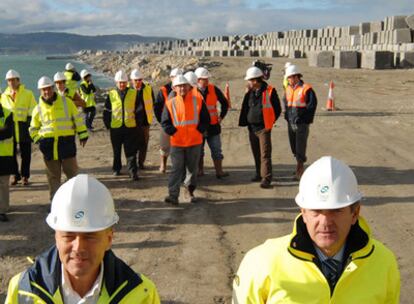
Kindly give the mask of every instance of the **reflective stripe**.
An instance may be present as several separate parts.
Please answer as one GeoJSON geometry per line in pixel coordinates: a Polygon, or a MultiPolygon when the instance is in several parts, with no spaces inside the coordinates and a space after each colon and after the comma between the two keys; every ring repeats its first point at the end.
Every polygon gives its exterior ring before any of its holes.
{"type": "Polygon", "coordinates": [[[176,107],[175,105],[176,99],[175,97],[172,101],[172,108],[174,124],[176,126],[195,125],[196,125],[199,123],[199,119],[197,111],[197,100],[196,96],[194,96],[192,97],[194,114],[195,119],[193,120],[178,121],[176,107]]]}
{"type": "Polygon", "coordinates": [[[270,93],[269,95],[267,89],[265,92],[265,98],[264,102],[265,101],[263,105],[262,105],[264,109],[268,108],[272,108],[272,106],[270,100],[270,93]]]}

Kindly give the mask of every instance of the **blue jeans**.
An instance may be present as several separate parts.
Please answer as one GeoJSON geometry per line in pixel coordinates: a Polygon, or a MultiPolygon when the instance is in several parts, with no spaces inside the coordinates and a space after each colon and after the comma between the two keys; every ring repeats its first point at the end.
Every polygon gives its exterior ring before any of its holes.
{"type": "Polygon", "coordinates": [[[221,160],[225,159],[222,153],[221,140],[220,134],[216,134],[218,135],[209,136],[206,138],[204,138],[201,153],[201,158],[203,158],[205,153],[204,152],[204,148],[206,140],[211,151],[211,156],[214,161],[221,160]]]}

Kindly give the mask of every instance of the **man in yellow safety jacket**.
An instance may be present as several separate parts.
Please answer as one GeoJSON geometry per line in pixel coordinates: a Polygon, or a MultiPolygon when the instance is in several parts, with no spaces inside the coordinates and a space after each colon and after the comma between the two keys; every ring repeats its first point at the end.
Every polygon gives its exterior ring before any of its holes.
{"type": "Polygon", "coordinates": [[[85,69],[81,71],[82,81],[80,85],[80,93],[82,98],[86,103],[86,107],[84,108],[85,116],[85,120],[86,126],[89,130],[93,130],[93,121],[96,114],[96,108],[95,95],[96,89],[92,81],[92,77],[90,72],[85,69]]]}
{"type": "Polygon", "coordinates": [[[12,185],[16,185],[21,179],[23,185],[28,185],[30,176],[31,152],[31,139],[28,131],[31,119],[33,108],[37,105],[32,91],[25,88],[25,87],[20,81],[20,76],[18,72],[14,70],[9,70],[5,76],[8,86],[4,93],[1,96],[1,105],[13,113],[14,125],[14,141],[16,146],[15,151],[17,151],[17,146],[18,144],[21,157],[21,162],[20,171],[19,168],[17,158],[17,153],[14,154],[13,162],[15,163],[15,171],[11,183],[12,185]]]}
{"type": "Polygon", "coordinates": [[[87,107],[85,102],[81,97],[76,90],[67,88],[66,85],[66,78],[63,72],[56,72],[53,79],[55,83],[56,91],[59,95],[64,96],[68,99],[72,101],[78,108],[83,108],[87,107]]]}
{"type": "Polygon", "coordinates": [[[318,160],[305,171],[301,179],[296,202],[301,209],[301,214],[296,218],[293,231],[290,235],[268,240],[263,244],[249,251],[241,263],[233,284],[233,303],[258,303],[293,303],[338,304],[359,303],[382,304],[399,304],[400,278],[397,262],[393,253],[382,243],[372,238],[370,229],[366,221],[359,214],[362,195],[358,190],[357,180],[351,169],[343,162],[331,157],[327,156],[318,160]]]}
{"type": "Polygon", "coordinates": [[[65,67],[65,71],[64,74],[66,78],[66,86],[69,90],[76,91],[78,90],[78,83],[81,79],[80,75],[79,74],[76,70],[75,66],[71,63],[67,63],[65,67]]]}
{"type": "Polygon", "coordinates": [[[68,181],[59,188],[52,203],[52,208],[46,220],[48,224],[55,232],[55,244],[37,257],[33,265],[26,270],[12,278],[9,285],[6,304],[21,304],[28,303],[45,304],[54,303],[58,304],[67,303],[150,304],[159,304],[160,300],[154,283],[142,274],[137,273],[115,255],[111,248],[113,237],[113,226],[117,223],[119,218],[114,208],[114,202],[108,189],[101,183],[94,178],[84,174],[80,174],[68,181]]]}
{"type": "Polygon", "coordinates": [[[63,171],[68,179],[78,174],[78,167],[76,159],[76,150],[75,135],[77,134],[80,140],[80,145],[84,147],[88,138],[88,134],[81,115],[74,104],[64,96],[59,95],[55,92],[53,87],[54,83],[48,77],[44,76],[38,80],[38,88],[41,94],[38,104],[33,111],[31,124],[29,131],[34,142],[39,144],[39,148],[42,153],[45,162],[50,194],[50,199],[52,199],[61,182],[61,171],[63,171]]]}

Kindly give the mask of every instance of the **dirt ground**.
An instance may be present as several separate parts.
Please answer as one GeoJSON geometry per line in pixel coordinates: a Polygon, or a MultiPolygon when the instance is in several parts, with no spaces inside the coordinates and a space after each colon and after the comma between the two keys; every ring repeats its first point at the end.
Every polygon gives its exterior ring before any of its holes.
{"type": "MultiPolygon", "coordinates": [[[[182,203],[179,207],[172,207],[161,202],[167,193],[167,175],[160,175],[157,170],[159,157],[158,150],[159,125],[152,126],[148,159],[149,170],[142,171],[139,182],[130,182],[126,175],[114,178],[111,174],[112,153],[108,132],[103,130],[100,118],[96,119],[97,131],[92,134],[85,149],[79,148],[78,159],[81,171],[94,175],[110,188],[116,201],[120,222],[116,229],[114,251],[136,270],[148,276],[156,283],[163,303],[230,303],[232,277],[246,251],[268,239],[289,233],[298,210],[294,201],[299,185],[291,180],[295,164],[288,143],[286,122],[280,118],[272,132],[274,187],[268,190],[260,189],[258,183],[251,183],[250,179],[254,174],[254,163],[249,147],[247,130],[237,126],[239,110],[245,84],[242,78],[252,59],[242,58],[227,59],[213,58],[223,64],[212,70],[212,81],[224,89],[225,80],[229,80],[234,108],[224,121],[222,139],[225,158],[224,165],[231,176],[225,180],[216,180],[207,148],[207,175],[200,179],[197,195],[203,199],[197,204],[182,203]]],[[[311,128],[308,149],[309,164],[324,155],[332,155],[350,164],[355,171],[364,197],[362,213],[371,226],[374,236],[392,249],[398,258],[402,279],[401,303],[412,303],[414,272],[413,244],[414,240],[414,136],[414,70],[369,71],[308,68],[306,60],[293,60],[302,70],[306,80],[313,85],[319,100],[317,115],[311,128]],[[327,83],[331,80],[335,82],[336,104],[342,111],[324,112],[328,89],[327,83]]],[[[45,223],[49,201],[44,167],[40,152],[36,149],[33,155],[31,186],[26,188],[19,185],[11,189],[11,210],[9,223],[0,223],[0,303],[4,298],[9,277],[29,266],[26,256],[35,256],[53,243],[53,232],[45,223]]],[[[276,86],[281,97],[282,67],[286,59],[270,60],[274,65],[270,83],[276,86]]]]}

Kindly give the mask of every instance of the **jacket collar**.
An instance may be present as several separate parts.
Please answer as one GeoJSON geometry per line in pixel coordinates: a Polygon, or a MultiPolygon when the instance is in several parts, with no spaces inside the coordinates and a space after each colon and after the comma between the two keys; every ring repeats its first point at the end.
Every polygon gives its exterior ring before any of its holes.
{"type": "MultiPolygon", "coordinates": [[[[8,85],[4,92],[4,94],[11,96],[12,95],[12,91],[8,85]]],[[[26,87],[22,84],[20,84],[17,90],[17,92],[22,92],[25,88],[26,87]]]]}

